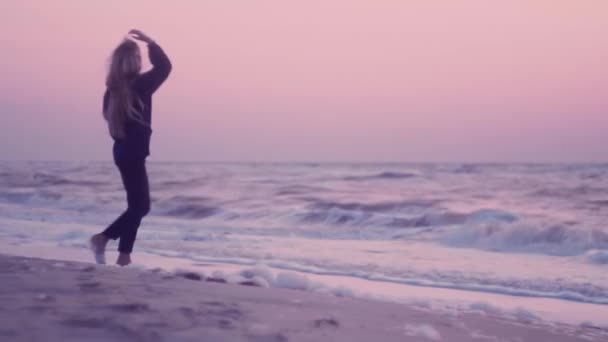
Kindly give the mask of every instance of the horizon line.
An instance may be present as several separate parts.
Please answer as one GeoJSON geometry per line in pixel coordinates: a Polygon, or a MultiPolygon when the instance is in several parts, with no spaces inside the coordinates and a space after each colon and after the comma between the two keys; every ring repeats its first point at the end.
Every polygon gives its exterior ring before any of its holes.
{"type": "MultiPolygon", "coordinates": [[[[149,160],[148,158],[147,162],[154,163],[194,163],[217,164],[396,164],[459,164],[490,165],[505,165],[509,164],[528,165],[601,165],[608,164],[608,161],[527,161],[523,160],[519,161],[445,161],[438,160],[418,161],[409,161],[401,160],[383,161],[361,160],[357,161],[349,160],[339,160],[331,161],[325,160],[321,161],[301,160],[288,161],[284,160],[184,160],[149,160]]],[[[114,162],[109,158],[107,159],[0,159],[0,162],[114,162]]]]}

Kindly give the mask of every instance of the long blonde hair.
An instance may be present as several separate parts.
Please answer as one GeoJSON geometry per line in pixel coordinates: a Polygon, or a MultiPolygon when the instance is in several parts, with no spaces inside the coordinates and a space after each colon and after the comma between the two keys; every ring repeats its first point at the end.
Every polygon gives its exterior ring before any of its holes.
{"type": "Polygon", "coordinates": [[[113,52],[106,80],[106,85],[109,93],[108,102],[104,109],[103,115],[107,122],[110,133],[113,137],[122,138],[126,137],[126,123],[129,118],[143,125],[149,125],[143,118],[141,114],[141,110],[143,106],[141,99],[135,97],[132,90],[132,85],[134,81],[138,76],[141,70],[141,59],[140,50],[137,44],[131,40],[125,39],[113,52]]]}

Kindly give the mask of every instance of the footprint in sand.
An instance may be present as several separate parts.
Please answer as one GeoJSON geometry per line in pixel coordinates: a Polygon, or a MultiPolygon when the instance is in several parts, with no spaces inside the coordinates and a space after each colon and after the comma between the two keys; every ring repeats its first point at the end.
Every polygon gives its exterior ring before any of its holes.
{"type": "Polygon", "coordinates": [[[72,317],[74,318],[69,318],[62,321],[62,325],[63,324],[74,327],[81,328],[98,328],[103,327],[109,324],[103,319],[92,318],[80,317],[72,317]]]}
{"type": "Polygon", "coordinates": [[[327,327],[332,328],[338,328],[340,324],[339,323],[338,321],[332,318],[324,318],[322,319],[317,319],[313,322],[315,327],[318,328],[323,328],[327,327]]]}
{"type": "Polygon", "coordinates": [[[195,316],[199,319],[201,319],[205,322],[204,324],[219,328],[225,330],[234,330],[245,321],[245,313],[239,308],[237,304],[229,303],[225,303],[217,301],[206,301],[200,303],[199,309],[195,310],[190,308],[181,308],[182,313],[188,317],[195,316]]]}
{"type": "Polygon", "coordinates": [[[218,315],[222,317],[227,317],[234,320],[240,320],[244,317],[244,313],[240,310],[236,308],[227,308],[220,310],[216,311],[212,311],[213,313],[218,315]]]}
{"type": "Polygon", "coordinates": [[[88,266],[87,266],[81,269],[82,272],[92,272],[96,270],[96,268],[94,266],[90,265],[88,266]]]}
{"type": "Polygon", "coordinates": [[[288,342],[288,338],[284,335],[281,333],[276,333],[278,334],[274,334],[265,336],[251,336],[249,340],[253,342],[288,342]]]}
{"type": "Polygon", "coordinates": [[[176,274],[186,279],[192,280],[201,281],[205,278],[204,277],[197,273],[193,272],[183,272],[176,274]]]}
{"type": "Polygon", "coordinates": [[[234,325],[233,321],[232,321],[228,319],[219,319],[217,322],[218,327],[221,329],[227,330],[231,330],[235,329],[235,325],[234,325]]]}
{"type": "Polygon", "coordinates": [[[4,330],[0,329],[0,337],[16,337],[17,335],[17,331],[13,330],[4,330]]]}
{"type": "Polygon", "coordinates": [[[84,291],[91,290],[101,290],[101,283],[97,281],[91,281],[89,282],[84,282],[79,284],[80,289],[84,291]]]}
{"type": "Polygon", "coordinates": [[[211,306],[226,306],[226,304],[222,302],[216,301],[204,301],[206,302],[201,302],[202,305],[211,306]]]}
{"type": "Polygon", "coordinates": [[[214,317],[218,317],[221,319],[228,319],[236,321],[242,320],[245,315],[241,310],[236,307],[233,307],[229,305],[221,303],[218,304],[214,303],[211,307],[203,307],[201,311],[205,315],[213,316],[214,317]]]}
{"type": "Polygon", "coordinates": [[[108,305],[107,308],[113,311],[115,311],[127,313],[141,313],[150,311],[150,308],[148,304],[144,303],[138,303],[134,302],[136,303],[116,304],[108,305]]]}
{"type": "Polygon", "coordinates": [[[208,282],[222,283],[226,283],[228,282],[224,279],[223,278],[209,277],[210,278],[206,278],[207,283],[208,282]]]}
{"type": "Polygon", "coordinates": [[[187,307],[180,307],[179,309],[180,313],[189,318],[194,317],[197,313],[193,308],[187,307]]]}
{"type": "Polygon", "coordinates": [[[245,280],[247,281],[242,281],[238,283],[239,285],[255,287],[262,287],[261,285],[256,282],[252,280],[245,280]]]}

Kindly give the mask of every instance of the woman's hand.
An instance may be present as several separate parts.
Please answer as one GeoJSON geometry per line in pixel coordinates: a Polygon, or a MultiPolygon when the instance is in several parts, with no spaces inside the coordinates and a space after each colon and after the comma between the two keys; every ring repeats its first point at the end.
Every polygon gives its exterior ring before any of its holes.
{"type": "Polygon", "coordinates": [[[129,31],[129,35],[135,39],[146,43],[149,44],[154,42],[155,41],[141,31],[136,29],[133,29],[129,31]]]}

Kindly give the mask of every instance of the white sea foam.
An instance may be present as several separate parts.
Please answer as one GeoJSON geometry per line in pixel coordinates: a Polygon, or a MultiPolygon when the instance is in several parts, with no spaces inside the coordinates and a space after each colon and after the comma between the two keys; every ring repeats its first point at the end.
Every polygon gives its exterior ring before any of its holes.
{"type": "MultiPolygon", "coordinates": [[[[449,232],[442,238],[442,242],[449,246],[462,247],[471,247],[504,252],[528,252],[561,256],[578,255],[594,249],[608,249],[608,233],[598,229],[573,228],[563,225],[552,225],[515,223],[509,224],[496,222],[492,223],[465,225],[460,229],[449,232]]],[[[592,261],[601,263],[602,254],[596,254],[596,258],[591,257],[592,261]]]]}
{"type": "Polygon", "coordinates": [[[416,325],[412,324],[408,324],[404,327],[405,335],[413,337],[421,337],[428,340],[435,341],[441,341],[441,335],[432,325],[428,324],[420,324],[416,325]]]}

